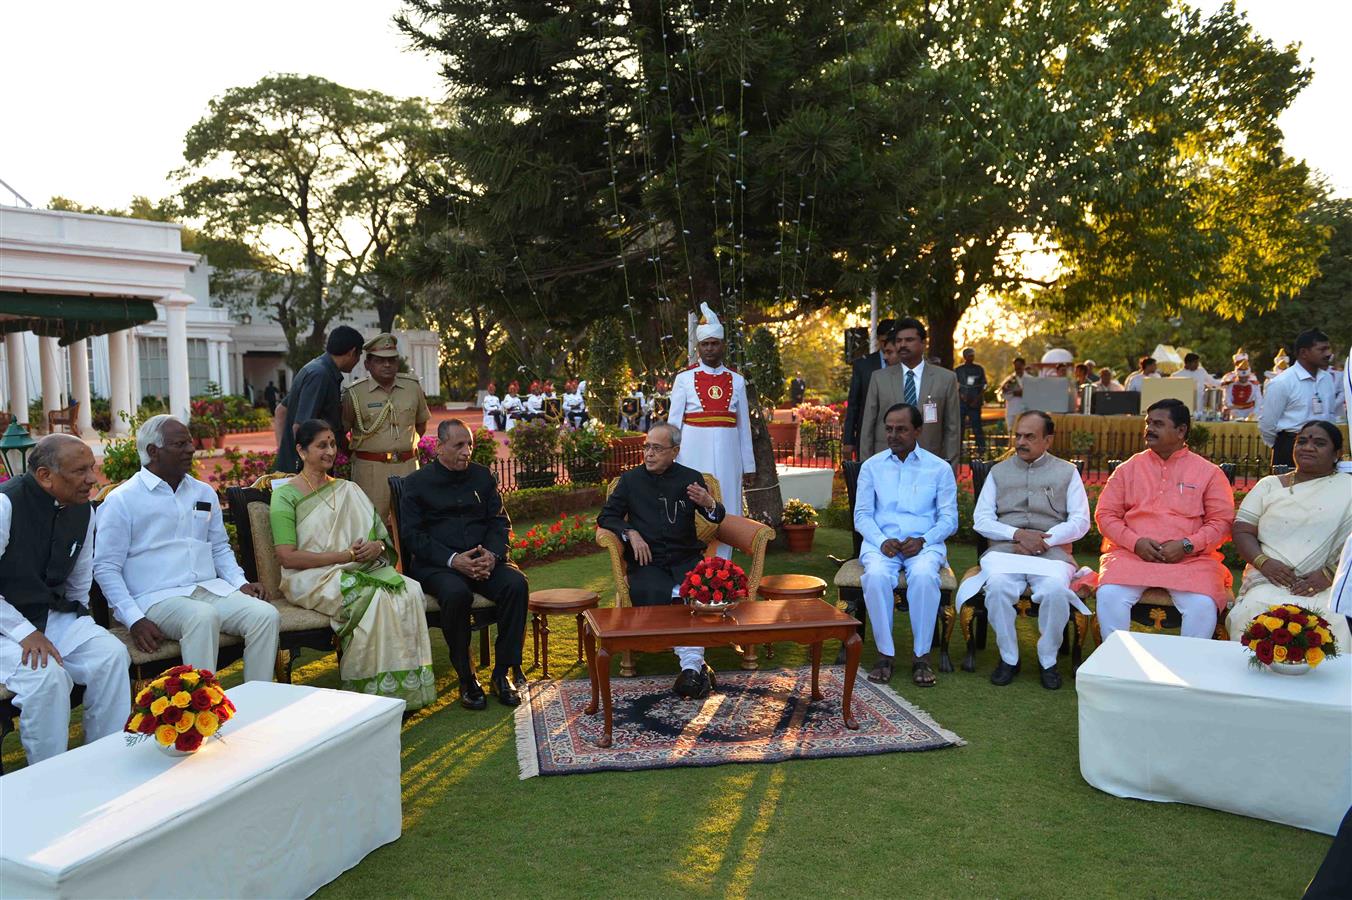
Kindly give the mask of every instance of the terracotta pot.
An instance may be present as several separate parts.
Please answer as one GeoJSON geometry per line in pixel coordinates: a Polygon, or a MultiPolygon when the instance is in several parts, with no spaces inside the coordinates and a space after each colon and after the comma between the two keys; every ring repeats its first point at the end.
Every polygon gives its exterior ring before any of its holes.
{"type": "Polygon", "coordinates": [[[215,449],[224,449],[226,442],[226,435],[222,434],[214,435],[213,442],[215,449]]]}
{"type": "Polygon", "coordinates": [[[802,553],[810,552],[813,543],[815,532],[818,526],[814,524],[795,525],[791,524],[780,524],[784,531],[789,552],[802,553]]]}

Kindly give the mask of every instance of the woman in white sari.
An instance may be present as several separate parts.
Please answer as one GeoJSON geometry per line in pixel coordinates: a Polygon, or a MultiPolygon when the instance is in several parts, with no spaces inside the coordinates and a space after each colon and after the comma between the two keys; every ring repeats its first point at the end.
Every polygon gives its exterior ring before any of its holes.
{"type": "Polygon", "coordinates": [[[270,516],[278,560],[282,567],[281,589],[290,603],[327,614],[340,641],[340,672],[343,689],[404,699],[409,711],[430,704],[436,697],[422,587],[394,570],[396,559],[386,527],[367,497],[354,483],[329,476],[338,452],[332,426],[321,420],[310,420],[301,424],[295,437],[302,466],[300,474],[272,493],[270,516]]]}
{"type": "Polygon", "coordinates": [[[1227,627],[1231,640],[1238,641],[1253,618],[1274,605],[1292,603],[1317,611],[1327,620],[1341,650],[1347,649],[1351,638],[1346,618],[1331,611],[1331,589],[1343,544],[1352,530],[1352,475],[1336,471],[1343,442],[1340,430],[1325,421],[1308,421],[1298,432],[1293,453],[1297,469],[1285,475],[1264,477],[1245,498],[1234,520],[1233,543],[1248,563],[1235,605],[1228,615],[1227,627]]]}

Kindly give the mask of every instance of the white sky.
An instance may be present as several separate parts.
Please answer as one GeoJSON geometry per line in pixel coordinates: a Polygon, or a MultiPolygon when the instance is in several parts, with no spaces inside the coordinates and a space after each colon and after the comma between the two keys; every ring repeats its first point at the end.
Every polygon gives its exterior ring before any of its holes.
{"type": "MultiPolygon", "coordinates": [[[[407,51],[390,18],[400,5],[394,0],[337,3],[312,0],[240,0],[226,5],[145,0],[115,3],[86,0],[11,0],[0,4],[0,177],[39,207],[55,194],[99,206],[124,206],[135,193],[158,199],[174,191],[167,173],[180,164],[183,136],[205,111],[208,101],[230,87],[248,85],[271,72],[313,73],[350,86],[401,95],[440,96],[444,88],[431,58],[407,51]]],[[[1352,196],[1352,120],[1346,113],[1352,92],[1352,3],[1347,0],[1238,0],[1259,32],[1280,45],[1300,41],[1303,59],[1314,62],[1315,79],[1281,120],[1289,152],[1325,173],[1339,196],[1352,196]]],[[[1204,11],[1218,8],[1221,0],[1198,0],[1204,11]]],[[[0,203],[15,202],[2,189],[0,203]]]]}

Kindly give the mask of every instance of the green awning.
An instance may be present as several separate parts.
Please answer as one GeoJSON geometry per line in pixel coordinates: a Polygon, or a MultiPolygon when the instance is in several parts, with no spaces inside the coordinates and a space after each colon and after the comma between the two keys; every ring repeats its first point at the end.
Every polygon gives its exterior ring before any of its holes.
{"type": "Polygon", "coordinates": [[[0,291],[0,333],[31,331],[37,335],[58,337],[62,346],[93,336],[122,330],[157,319],[154,301],[142,298],[103,297],[0,291]]]}

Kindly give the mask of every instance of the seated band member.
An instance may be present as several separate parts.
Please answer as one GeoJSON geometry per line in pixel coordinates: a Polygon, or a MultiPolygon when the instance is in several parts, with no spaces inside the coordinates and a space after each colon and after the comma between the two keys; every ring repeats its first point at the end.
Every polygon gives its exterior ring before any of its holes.
{"type": "Polygon", "coordinates": [[[1295,471],[1282,476],[1272,475],[1261,479],[1243,500],[1232,528],[1235,547],[1248,563],[1234,608],[1228,614],[1227,627],[1230,639],[1238,641],[1252,619],[1274,605],[1290,603],[1312,609],[1330,621],[1330,630],[1344,649],[1352,640],[1345,619],[1331,610],[1331,591],[1343,545],[1352,529],[1352,475],[1338,471],[1337,463],[1344,442],[1340,430],[1324,420],[1308,421],[1297,433],[1293,451],[1295,471]]]}
{"type": "Polygon", "coordinates": [[[522,419],[524,412],[524,403],[518,395],[519,385],[518,381],[511,381],[508,386],[508,391],[501,401],[501,412],[504,423],[502,430],[509,431],[515,427],[516,422],[522,419]]]}
{"type": "Polygon", "coordinates": [[[80,439],[68,434],[52,434],[39,441],[30,454],[28,473],[0,484],[0,681],[14,694],[13,703],[20,709],[19,736],[30,766],[67,750],[72,685],[85,684],[83,722],[86,744],[122,729],[130,712],[129,656],[122,642],[95,623],[88,613],[95,525],[89,499],[97,480],[94,454],[80,439]]]}
{"type": "Polygon", "coordinates": [[[1131,608],[1147,588],[1166,588],[1182,617],[1183,636],[1206,638],[1213,635],[1218,613],[1227,603],[1229,576],[1218,548],[1229,538],[1234,514],[1232,490],[1223,472],[1210,461],[1189,451],[1185,443],[1191,418],[1186,405],[1173,398],[1150,405],[1145,420],[1145,450],[1134,455],[1116,469],[1107,482],[1094,513],[1104,541],[1097,594],[1097,613],[1104,640],[1114,631],[1129,629],[1131,608]]]}
{"type": "MultiPolygon", "coordinates": [[[[648,606],[681,602],[674,597],[677,587],[702,558],[707,546],[697,536],[694,517],[697,512],[710,522],[721,522],[726,511],[711,495],[700,472],[674,462],[682,441],[679,427],[660,423],[650,430],[644,448],[644,466],[624,471],[598,517],[597,525],[613,532],[624,541],[630,597],[634,606],[648,606]]],[[[705,663],[702,647],[676,647],[681,669],[673,690],[684,698],[704,698],[717,683],[712,668],[705,663]]]]}
{"type": "MultiPolygon", "coordinates": [[[[1032,601],[1038,605],[1039,638],[1037,652],[1042,686],[1053,691],[1062,684],[1056,668],[1058,652],[1072,603],[1079,605],[1069,582],[1077,567],[1070,546],[1088,532],[1090,521],[1089,503],[1077,467],[1049,453],[1054,437],[1054,422],[1045,412],[1033,410],[1018,416],[1013,434],[1015,454],[991,468],[974,511],[974,528],[992,542],[982,559],[986,609],[997,640],[1001,660],[991,677],[992,684],[1008,685],[1020,670],[1015,605],[1027,587],[1032,589],[1032,601]]],[[[959,593],[959,600],[969,590],[966,581],[959,593]]]]}
{"type": "Polygon", "coordinates": [[[579,428],[586,423],[588,416],[585,407],[585,400],[579,388],[579,382],[575,379],[569,379],[565,385],[565,392],[562,397],[562,409],[565,421],[568,426],[574,428],[579,428]]]}
{"type": "Polygon", "coordinates": [[[436,461],[405,477],[399,513],[401,536],[410,574],[440,603],[442,628],[461,687],[461,704],[469,709],[484,710],[487,701],[470,659],[471,613],[473,594],[477,593],[496,603],[498,628],[490,686],[504,705],[515,706],[521,701],[512,674],[521,665],[529,589],[526,577],[507,558],[510,523],[499,494],[496,480],[488,468],[471,461],[474,439],[468,427],[458,418],[439,423],[436,461]]]}
{"type": "Polygon", "coordinates": [[[140,650],[153,653],[166,638],[180,641],[182,662],[196,668],[217,669],[220,631],[244,637],[244,680],[272,681],[278,644],[279,615],[262,584],[249,582],[237,563],[227,537],[216,490],[189,475],[194,447],[187,427],[171,415],[157,415],[138,428],[136,440],[143,469],[111,492],[98,511],[99,524],[93,572],[116,618],[127,627],[140,650]]]}
{"type": "Polygon", "coordinates": [[[481,401],[481,407],[483,411],[483,426],[490,431],[502,431],[505,427],[505,414],[502,409],[502,401],[496,396],[496,386],[493,382],[489,382],[486,387],[484,396],[481,401]]]}
{"type": "Polygon", "coordinates": [[[418,583],[396,571],[394,548],[383,520],[364,491],[353,482],[329,476],[337,454],[337,441],[330,425],[322,419],[302,422],[296,434],[297,454],[303,464],[299,475],[272,492],[270,517],[277,558],[282,567],[281,591],[293,604],[328,615],[342,647],[339,659],[342,690],[404,699],[408,711],[433,702],[436,695],[423,592],[418,583]]]}
{"type": "Polygon", "coordinates": [[[949,462],[917,446],[924,418],[917,407],[900,402],[887,409],[883,422],[887,449],[868,458],[860,468],[853,524],[864,540],[860,560],[864,568],[861,585],[879,656],[868,679],[881,683],[891,680],[895,655],[893,637],[894,594],[900,569],[904,569],[913,641],[913,682],[919,686],[931,686],[936,682],[929,660],[940,599],[940,572],[947,562],[945,540],[957,530],[956,482],[949,462]]]}

